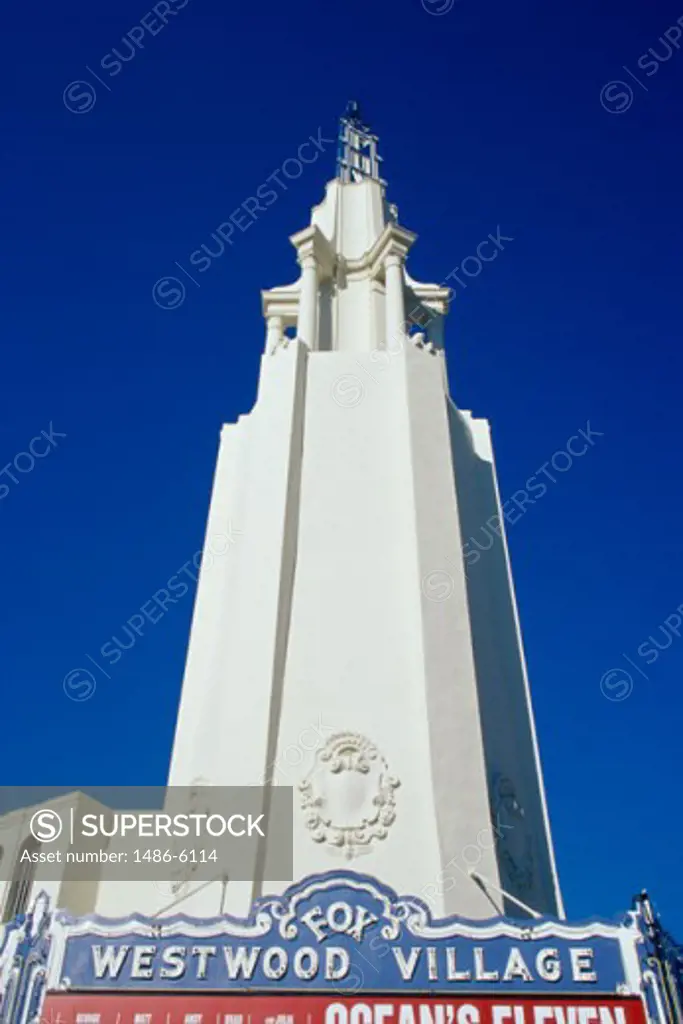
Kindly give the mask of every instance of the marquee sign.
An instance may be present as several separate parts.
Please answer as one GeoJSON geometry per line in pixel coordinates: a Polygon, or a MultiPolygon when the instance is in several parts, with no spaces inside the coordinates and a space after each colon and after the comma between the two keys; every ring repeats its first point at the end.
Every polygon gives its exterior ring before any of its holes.
{"type": "Polygon", "coordinates": [[[224,916],[204,920],[179,915],[151,919],[135,915],[124,919],[76,918],[44,908],[7,928],[0,944],[0,1024],[28,1024],[36,1019],[36,1005],[48,993],[40,1016],[45,1024],[644,1024],[648,1017],[643,970],[643,935],[635,912],[620,923],[596,921],[573,925],[554,919],[468,921],[461,918],[434,919],[421,899],[399,896],[373,878],[349,872],[332,872],[303,880],[282,894],[258,900],[247,920],[224,916]]]}
{"type": "Polygon", "coordinates": [[[224,916],[204,921],[180,916],[150,920],[138,916],[116,921],[92,916],[74,920],[62,915],[61,956],[51,975],[51,988],[197,991],[404,992],[459,992],[638,993],[639,979],[637,945],[641,935],[634,924],[619,925],[597,922],[570,926],[554,919],[519,922],[502,918],[472,923],[459,918],[433,920],[426,905],[414,897],[400,897],[368,876],[334,872],[304,880],[281,896],[259,900],[247,921],[224,916]]]}

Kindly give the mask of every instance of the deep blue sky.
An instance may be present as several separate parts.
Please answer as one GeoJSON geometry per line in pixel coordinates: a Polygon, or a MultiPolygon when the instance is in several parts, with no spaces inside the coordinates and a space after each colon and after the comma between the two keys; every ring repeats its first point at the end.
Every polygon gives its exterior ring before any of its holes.
{"type": "MultiPolygon", "coordinates": [[[[420,234],[410,265],[415,277],[439,282],[497,228],[514,239],[456,299],[447,339],[453,393],[459,404],[492,421],[502,493],[510,496],[586,422],[605,435],[508,531],[564,894],[570,916],[609,915],[626,908],[635,889],[649,887],[670,926],[683,935],[679,758],[683,699],[683,639],[676,640],[649,666],[636,650],[683,601],[681,526],[681,118],[683,111],[683,51],[646,73],[636,63],[679,18],[680,3],[580,0],[564,6],[529,0],[460,0],[441,15],[445,1],[393,0],[235,4],[191,0],[121,68],[113,78],[100,65],[153,6],[143,1],[39,3],[9,6],[3,17],[3,238],[0,273],[4,383],[0,422],[0,463],[4,466],[49,424],[67,436],[31,471],[2,477],[3,653],[3,769],[7,784],[153,784],[165,779],[192,608],[189,593],[102,677],[89,701],[68,700],[61,682],[68,671],[84,665],[201,545],[220,425],[252,407],[263,340],[259,289],[294,279],[295,266],[287,235],[304,226],[335,166],[332,146],[200,277],[178,309],[159,309],[151,287],[194,250],[319,127],[331,138],[346,100],[356,95],[381,139],[390,192],[405,225],[420,234]],[[76,79],[96,85],[96,105],[86,114],[68,111],[62,93],[76,79]],[[632,105],[618,114],[601,106],[600,89],[614,78],[631,82],[632,105]],[[604,672],[621,667],[632,672],[634,688],[623,700],[606,699],[599,686],[604,672]],[[628,667],[624,651],[649,678],[628,667]]],[[[623,85],[605,94],[614,108],[629,103],[623,85]]],[[[619,681],[604,688],[612,699],[625,689],[619,681]]]]}

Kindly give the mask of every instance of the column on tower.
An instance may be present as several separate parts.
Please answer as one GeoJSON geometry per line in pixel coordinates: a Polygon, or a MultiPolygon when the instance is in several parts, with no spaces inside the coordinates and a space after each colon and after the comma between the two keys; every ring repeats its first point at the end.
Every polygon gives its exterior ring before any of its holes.
{"type": "Polygon", "coordinates": [[[388,222],[376,240],[367,257],[371,263],[373,277],[383,285],[385,306],[383,346],[388,350],[399,351],[403,350],[406,333],[406,281],[405,262],[408,253],[417,236],[394,222],[388,222]]]}
{"type": "Polygon", "coordinates": [[[318,263],[312,244],[299,252],[299,262],[302,271],[300,291],[297,334],[308,346],[311,351],[317,350],[318,344],[317,332],[318,324],[318,263]]]}
{"type": "Polygon", "coordinates": [[[400,350],[404,344],[405,326],[405,308],[403,282],[403,259],[402,254],[396,251],[392,251],[384,259],[385,279],[386,325],[386,345],[389,350],[400,350]]]}
{"type": "Polygon", "coordinates": [[[281,316],[269,315],[267,318],[266,348],[267,354],[272,354],[282,342],[283,338],[283,320],[281,316]]]}
{"type": "Polygon", "coordinates": [[[315,224],[310,226],[290,237],[291,242],[297,250],[297,258],[302,271],[298,284],[297,336],[306,343],[311,352],[319,349],[319,291],[321,282],[330,278],[334,267],[334,254],[329,242],[315,224]]]}

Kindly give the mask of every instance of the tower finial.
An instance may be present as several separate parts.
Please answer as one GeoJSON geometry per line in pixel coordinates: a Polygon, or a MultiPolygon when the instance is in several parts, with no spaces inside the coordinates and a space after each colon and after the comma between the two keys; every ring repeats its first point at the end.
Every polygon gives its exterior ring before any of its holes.
{"type": "Polygon", "coordinates": [[[346,183],[355,182],[367,179],[378,181],[382,186],[387,185],[380,175],[380,166],[381,158],[378,152],[378,139],[361,118],[360,106],[357,100],[350,100],[344,113],[340,119],[337,165],[337,178],[346,183]]]}

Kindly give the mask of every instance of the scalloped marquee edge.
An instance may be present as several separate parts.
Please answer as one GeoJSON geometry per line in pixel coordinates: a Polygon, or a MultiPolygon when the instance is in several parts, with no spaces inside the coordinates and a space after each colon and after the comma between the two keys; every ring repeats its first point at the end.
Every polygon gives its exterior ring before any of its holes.
{"type": "Polygon", "coordinates": [[[396,939],[403,928],[414,937],[435,939],[457,937],[480,939],[501,937],[521,940],[554,936],[561,938],[579,940],[595,937],[614,938],[629,936],[641,938],[635,912],[629,911],[622,919],[612,920],[598,918],[569,923],[558,918],[546,917],[519,924],[510,917],[496,917],[477,921],[456,916],[434,919],[427,904],[416,896],[398,896],[394,890],[370,876],[354,872],[338,870],[309,876],[289,886],[282,895],[267,895],[256,900],[247,919],[227,915],[199,918],[179,914],[153,918],[135,914],[124,917],[110,918],[95,914],[75,918],[64,911],[56,912],[55,921],[69,937],[89,934],[114,937],[126,934],[156,937],[162,928],[166,937],[177,934],[207,937],[226,935],[242,938],[256,938],[268,934],[276,922],[281,937],[291,939],[297,937],[297,908],[300,903],[316,894],[344,888],[364,894],[382,904],[384,924],[382,931],[384,938],[396,939]]]}

